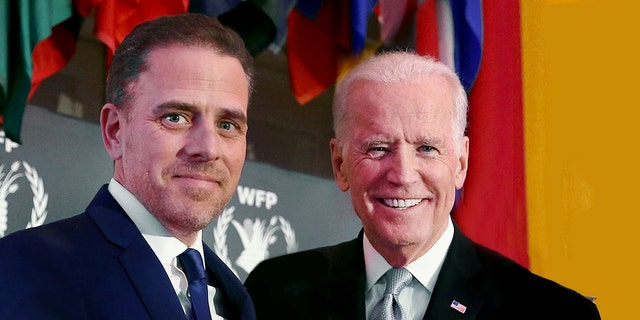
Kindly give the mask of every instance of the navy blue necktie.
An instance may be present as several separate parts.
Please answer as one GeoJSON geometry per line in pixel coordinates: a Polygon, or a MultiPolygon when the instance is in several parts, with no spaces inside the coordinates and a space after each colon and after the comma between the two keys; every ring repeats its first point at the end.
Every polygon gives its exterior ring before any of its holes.
{"type": "Polygon", "coordinates": [[[192,306],[191,315],[190,319],[201,320],[210,320],[211,316],[208,302],[207,287],[207,279],[200,253],[196,249],[189,248],[177,257],[188,280],[188,291],[192,306]]]}

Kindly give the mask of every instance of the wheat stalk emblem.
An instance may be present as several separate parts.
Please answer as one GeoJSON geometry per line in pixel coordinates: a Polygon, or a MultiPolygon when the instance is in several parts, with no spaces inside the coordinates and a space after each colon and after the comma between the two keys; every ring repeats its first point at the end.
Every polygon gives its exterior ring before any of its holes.
{"type": "Polygon", "coordinates": [[[24,174],[17,172],[20,166],[20,161],[15,161],[11,166],[9,170],[5,175],[4,170],[4,164],[0,165],[0,233],[0,237],[3,237],[5,234],[7,229],[8,215],[8,204],[7,199],[8,195],[16,192],[20,188],[15,181],[24,174]]]}
{"type": "Polygon", "coordinates": [[[298,247],[294,230],[289,222],[283,216],[273,216],[269,221],[260,219],[244,219],[242,224],[233,219],[234,215],[235,207],[231,207],[226,209],[221,213],[213,230],[214,236],[214,251],[225,264],[238,276],[238,273],[228,255],[228,248],[226,242],[226,234],[230,224],[234,226],[242,242],[244,249],[236,261],[235,264],[242,268],[245,272],[249,273],[258,263],[269,257],[269,247],[276,242],[277,238],[275,234],[278,230],[282,231],[287,245],[287,253],[291,253],[297,251],[298,247]]]}
{"type": "Polygon", "coordinates": [[[213,230],[214,236],[214,251],[218,256],[232,271],[238,277],[237,271],[233,267],[232,263],[228,256],[228,248],[226,244],[226,233],[229,225],[233,219],[233,215],[235,210],[235,206],[224,209],[218,218],[216,225],[213,230]]]}
{"type": "Polygon", "coordinates": [[[21,163],[18,161],[14,161],[6,174],[4,171],[4,165],[0,165],[0,238],[5,236],[8,225],[8,203],[7,199],[8,195],[17,192],[19,187],[15,180],[24,176],[29,182],[33,195],[33,205],[31,213],[31,218],[26,228],[36,227],[43,224],[47,216],[46,208],[48,203],[48,194],[44,192],[44,186],[43,181],[39,176],[36,169],[26,162],[21,162],[24,169],[24,173],[18,173],[21,163]]]}

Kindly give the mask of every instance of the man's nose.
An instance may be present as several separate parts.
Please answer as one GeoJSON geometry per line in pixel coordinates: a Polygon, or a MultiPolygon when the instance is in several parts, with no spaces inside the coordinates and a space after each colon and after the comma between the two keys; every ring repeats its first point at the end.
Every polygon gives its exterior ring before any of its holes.
{"type": "Polygon", "coordinates": [[[401,148],[392,154],[391,160],[389,164],[388,172],[387,176],[389,181],[399,185],[405,185],[414,183],[420,179],[419,168],[420,163],[417,155],[415,151],[408,148],[401,148]]]}
{"type": "Polygon", "coordinates": [[[184,149],[188,157],[191,161],[206,162],[214,160],[219,157],[220,149],[220,140],[221,138],[218,132],[216,124],[212,122],[199,121],[194,124],[194,126],[190,128],[190,133],[184,149]]]}

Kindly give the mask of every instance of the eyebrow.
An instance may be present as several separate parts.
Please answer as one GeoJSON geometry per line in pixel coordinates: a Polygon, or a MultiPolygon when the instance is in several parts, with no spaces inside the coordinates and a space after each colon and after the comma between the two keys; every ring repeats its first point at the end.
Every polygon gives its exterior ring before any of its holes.
{"type": "Polygon", "coordinates": [[[237,120],[235,121],[241,122],[245,124],[247,123],[247,115],[244,113],[235,109],[229,108],[222,108],[221,112],[220,112],[223,118],[227,118],[237,120]]]}
{"type": "Polygon", "coordinates": [[[389,142],[389,140],[376,137],[377,138],[363,140],[363,143],[361,143],[367,147],[372,147],[377,146],[381,144],[388,144],[389,142]]]}
{"type": "MultiPolygon", "coordinates": [[[[195,112],[198,108],[192,104],[178,101],[167,101],[156,106],[154,109],[156,111],[177,110],[182,111],[195,112]]],[[[245,113],[233,108],[223,107],[217,111],[216,115],[222,118],[227,118],[236,120],[243,123],[247,123],[247,117],[245,113]]]]}
{"type": "Polygon", "coordinates": [[[158,105],[153,108],[154,111],[177,110],[184,111],[192,111],[196,108],[194,106],[190,104],[177,101],[167,101],[169,102],[165,102],[158,105]]]}
{"type": "MultiPolygon", "coordinates": [[[[378,146],[382,144],[390,144],[392,145],[397,143],[396,139],[388,139],[380,136],[376,136],[362,141],[362,145],[366,146],[368,148],[378,146]]],[[[435,146],[439,146],[443,144],[443,140],[438,137],[421,137],[413,141],[413,144],[424,145],[435,146]]]]}
{"type": "Polygon", "coordinates": [[[423,138],[416,140],[419,141],[421,145],[422,144],[425,145],[438,146],[443,144],[443,140],[441,138],[437,137],[423,137],[423,138]]]}

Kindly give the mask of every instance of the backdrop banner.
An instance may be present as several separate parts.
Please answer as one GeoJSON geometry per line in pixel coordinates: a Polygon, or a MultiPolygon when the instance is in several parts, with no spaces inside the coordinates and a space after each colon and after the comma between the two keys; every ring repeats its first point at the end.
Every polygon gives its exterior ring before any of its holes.
{"type": "MultiPolygon", "coordinates": [[[[332,180],[301,173],[284,170],[267,164],[247,161],[236,193],[228,205],[204,231],[203,239],[243,281],[256,264],[267,258],[320,246],[329,245],[355,238],[360,228],[360,224],[351,206],[348,194],[341,192],[332,180]]],[[[25,111],[21,145],[12,141],[0,130],[0,238],[18,230],[34,227],[81,213],[101,186],[109,182],[113,171],[113,163],[104,149],[99,125],[68,117],[34,106],[27,106],[25,111]]]]}

